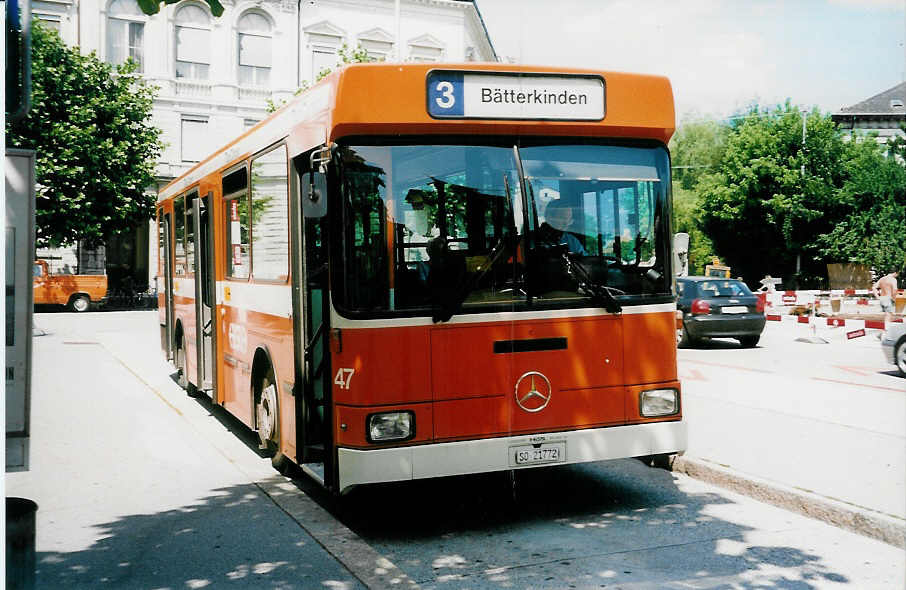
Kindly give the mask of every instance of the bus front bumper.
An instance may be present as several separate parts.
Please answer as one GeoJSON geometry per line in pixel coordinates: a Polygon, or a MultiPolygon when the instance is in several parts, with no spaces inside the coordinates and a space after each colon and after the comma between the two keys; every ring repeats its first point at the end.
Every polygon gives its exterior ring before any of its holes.
{"type": "Polygon", "coordinates": [[[683,420],[548,433],[369,450],[338,448],[339,487],[341,493],[353,485],[388,482],[557,465],[683,452],[687,444],[687,427],[683,420]],[[556,449],[557,460],[517,465],[515,456],[521,449],[546,448],[556,449]]]}

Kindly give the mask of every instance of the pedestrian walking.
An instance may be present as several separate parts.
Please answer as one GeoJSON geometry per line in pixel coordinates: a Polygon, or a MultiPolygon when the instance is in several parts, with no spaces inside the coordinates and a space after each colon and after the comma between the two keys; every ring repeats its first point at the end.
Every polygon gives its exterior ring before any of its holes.
{"type": "Polygon", "coordinates": [[[879,299],[881,310],[884,314],[884,318],[885,324],[890,321],[894,308],[894,300],[897,289],[897,278],[899,275],[899,271],[893,271],[882,277],[875,282],[872,288],[874,295],[879,299]]]}

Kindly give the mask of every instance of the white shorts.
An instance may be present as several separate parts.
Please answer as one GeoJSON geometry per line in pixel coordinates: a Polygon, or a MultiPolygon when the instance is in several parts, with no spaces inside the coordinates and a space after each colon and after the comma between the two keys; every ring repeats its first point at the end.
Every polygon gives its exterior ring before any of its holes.
{"type": "Polygon", "coordinates": [[[894,307],[892,297],[888,295],[881,295],[879,298],[880,305],[881,307],[881,311],[886,313],[894,311],[894,307]]]}

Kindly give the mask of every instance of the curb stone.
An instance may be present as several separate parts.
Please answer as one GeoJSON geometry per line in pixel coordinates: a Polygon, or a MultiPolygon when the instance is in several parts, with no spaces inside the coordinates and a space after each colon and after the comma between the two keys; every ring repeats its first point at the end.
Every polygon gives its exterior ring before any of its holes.
{"type": "Polygon", "coordinates": [[[906,548],[906,521],[880,513],[867,510],[842,502],[747,475],[743,475],[730,469],[699,459],[677,455],[671,462],[671,471],[678,472],[759,500],[886,543],[899,548],[906,548]]]}

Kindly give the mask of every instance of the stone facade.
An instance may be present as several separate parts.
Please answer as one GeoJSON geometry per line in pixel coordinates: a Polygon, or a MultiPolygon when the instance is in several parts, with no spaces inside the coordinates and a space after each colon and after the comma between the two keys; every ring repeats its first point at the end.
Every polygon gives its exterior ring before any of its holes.
{"type": "MultiPolygon", "coordinates": [[[[153,17],[142,14],[134,0],[32,0],[33,18],[57,30],[66,43],[80,47],[83,53],[96,52],[101,59],[115,64],[130,56],[141,64],[141,75],[160,88],[153,110],[154,122],[162,129],[165,147],[157,167],[158,184],[148,189],[152,193],[267,115],[267,101],[278,103],[289,99],[300,86],[312,83],[323,68],[336,66],[339,49],[361,47],[377,58],[389,61],[498,61],[475,3],[467,0],[320,0],[223,0],[224,14],[214,18],[206,3],[189,0],[163,6],[153,17]]],[[[152,257],[148,272],[155,275],[157,247],[155,243],[147,245],[152,257]]],[[[155,232],[142,230],[141,237],[156,242],[155,232]]]]}
{"type": "Polygon", "coordinates": [[[904,135],[900,125],[906,124],[906,81],[885,91],[854,105],[843,108],[836,113],[832,114],[832,120],[837,123],[842,130],[850,131],[855,134],[877,133],[877,141],[884,143],[890,138],[899,135],[904,135]]]}

